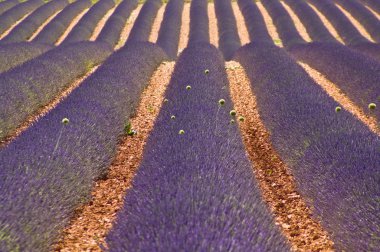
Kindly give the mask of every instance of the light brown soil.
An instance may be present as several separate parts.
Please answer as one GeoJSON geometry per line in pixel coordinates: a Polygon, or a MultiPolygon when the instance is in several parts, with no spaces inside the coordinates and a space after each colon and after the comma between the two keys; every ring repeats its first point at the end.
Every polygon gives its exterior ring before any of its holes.
{"type": "Polygon", "coordinates": [[[353,25],[360,33],[363,36],[372,42],[375,42],[371,37],[369,33],[366,30],[363,25],[362,26],[358,20],[357,20],[347,11],[340,5],[336,3],[335,4],[342,12],[350,21],[353,25]]]}
{"type": "Polygon", "coordinates": [[[370,117],[366,115],[360,107],[359,107],[342,92],[335,84],[331,82],[322,74],[308,65],[308,64],[301,62],[297,62],[302,66],[312,79],[324,89],[329,96],[330,96],[337,102],[345,109],[356,117],[367,126],[371,131],[380,136],[380,130],[379,125],[375,117],[370,117]]]}
{"type": "Polygon", "coordinates": [[[182,15],[182,19],[180,32],[179,45],[178,54],[180,54],[187,45],[188,41],[190,26],[190,3],[185,3],[182,15]]]}
{"type": "Polygon", "coordinates": [[[114,12],[117,6],[115,6],[109,10],[98,23],[90,38],[89,37],[89,41],[95,41],[98,36],[108,20],[114,12]]]}
{"type": "Polygon", "coordinates": [[[118,43],[115,47],[115,50],[117,50],[124,46],[127,40],[134,23],[138,16],[143,5],[141,4],[139,4],[132,12],[125,25],[121,33],[120,38],[118,43]]]}
{"type": "Polygon", "coordinates": [[[296,28],[296,29],[302,38],[307,42],[311,42],[312,40],[309,35],[305,27],[302,23],[301,21],[296,14],[287,4],[282,1],[280,1],[283,6],[288,13],[292,20],[296,28]]]}
{"type": "Polygon", "coordinates": [[[340,36],[339,35],[337,31],[327,18],[313,5],[309,3],[308,3],[309,5],[319,17],[327,29],[333,36],[336,39],[341,43],[344,44],[344,42],[340,36]]]}
{"type": "Polygon", "coordinates": [[[45,21],[32,35],[28,40],[28,41],[32,41],[42,30],[49,22],[50,24],[50,21],[58,15],[62,10],[60,10],[58,11],[52,15],[47,19],[45,21]]]}
{"type": "Polygon", "coordinates": [[[30,15],[33,12],[30,12],[24,16],[16,22],[10,27],[2,34],[0,36],[0,40],[7,36],[14,28],[30,15]]]}
{"type": "Polygon", "coordinates": [[[263,197],[272,211],[277,224],[288,239],[294,251],[332,251],[332,242],[329,238],[327,232],[323,230],[321,226],[318,222],[311,218],[311,211],[306,205],[304,201],[297,191],[293,177],[290,171],[282,161],[271,144],[269,132],[265,128],[258,112],[256,98],[251,89],[250,82],[243,68],[236,62],[227,62],[226,65],[232,99],[238,114],[244,116],[244,122],[239,122],[239,126],[248,155],[253,165],[253,170],[256,177],[259,182],[263,197]]]}
{"type": "Polygon", "coordinates": [[[0,148],[1,148],[8,144],[20,135],[21,135],[23,131],[24,131],[53,109],[63,100],[76,88],[86,79],[93,73],[94,73],[99,66],[95,66],[87,73],[83,76],[77,79],[68,87],[64,90],[58,95],[48,104],[44,106],[38,110],[30,116],[13,132],[7,137],[4,139],[0,141],[0,148]]]}
{"type": "Polygon", "coordinates": [[[123,205],[123,201],[126,191],[130,188],[133,177],[142,159],[143,151],[148,137],[153,128],[157,116],[159,112],[164,98],[164,94],[170,80],[171,75],[174,69],[174,62],[167,62],[160,65],[153,75],[147,88],[143,93],[135,116],[130,121],[133,129],[137,130],[137,135],[133,136],[126,136],[121,139],[116,156],[110,168],[106,179],[97,181],[92,193],[92,200],[78,211],[78,215],[73,219],[69,227],[65,230],[63,238],[56,247],[54,251],[101,251],[99,244],[104,244],[106,235],[112,227],[112,224],[116,217],[117,212],[123,205]]]}
{"type": "Polygon", "coordinates": [[[156,43],[156,42],[158,38],[159,32],[161,25],[161,24],[163,20],[165,9],[167,5],[168,4],[163,4],[158,11],[158,12],[153,23],[153,24],[149,39],[149,42],[156,43]]]}
{"type": "Polygon", "coordinates": [[[217,19],[216,17],[214,3],[209,2],[208,5],[208,11],[209,23],[209,27],[210,43],[216,47],[218,48],[219,44],[219,39],[217,23],[217,19]]]}
{"type": "Polygon", "coordinates": [[[88,8],[84,10],[74,18],[65,31],[60,37],[55,44],[57,46],[61,44],[67,36],[77,24],[81,19],[89,10],[91,8],[88,8]]]}
{"type": "Polygon", "coordinates": [[[250,42],[249,34],[245,23],[244,18],[241,12],[237,3],[238,2],[232,2],[232,8],[236,19],[238,32],[240,40],[242,45],[244,45],[250,42]]]}
{"type": "Polygon", "coordinates": [[[268,30],[269,34],[276,45],[280,47],[283,47],[283,44],[281,39],[280,38],[276,28],[274,24],[272,19],[267,11],[261,2],[256,2],[256,4],[260,11],[264,19],[264,21],[268,30]]]}

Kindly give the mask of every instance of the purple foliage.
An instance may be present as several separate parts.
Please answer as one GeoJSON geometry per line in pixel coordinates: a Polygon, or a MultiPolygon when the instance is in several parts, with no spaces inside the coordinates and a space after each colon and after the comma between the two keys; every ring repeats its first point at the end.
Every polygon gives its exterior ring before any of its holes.
{"type": "Polygon", "coordinates": [[[8,35],[1,40],[1,43],[11,43],[27,41],[33,34],[49,17],[69,4],[68,0],[52,0],[52,1],[40,7],[31,14],[11,31],[8,35]]]}
{"type": "Polygon", "coordinates": [[[176,59],[177,57],[179,41],[180,32],[182,19],[182,14],[183,10],[184,2],[183,0],[170,0],[165,10],[164,17],[159,31],[158,38],[156,44],[163,48],[167,55],[172,59],[176,59]]]}
{"type": "Polygon", "coordinates": [[[367,5],[378,13],[380,14],[380,1],[376,0],[359,0],[362,2],[367,5]]]}
{"type": "Polygon", "coordinates": [[[14,43],[0,46],[0,74],[25,62],[32,59],[49,50],[53,48],[49,45],[34,43],[20,42],[22,43],[14,43]]]}
{"type": "Polygon", "coordinates": [[[234,52],[239,48],[240,48],[241,44],[239,36],[237,29],[236,20],[233,12],[232,5],[230,0],[214,0],[215,11],[216,15],[219,34],[219,48],[223,54],[226,60],[230,60],[233,56],[234,52]]]}
{"type": "Polygon", "coordinates": [[[154,70],[165,57],[164,53],[159,47],[149,43],[142,43],[136,44],[130,43],[113,55],[92,75],[55,108],[31,127],[25,131],[22,135],[0,152],[0,162],[2,166],[0,170],[0,225],[1,236],[0,243],[0,251],[9,251],[17,248],[21,251],[51,251],[51,246],[55,241],[72,216],[74,210],[89,199],[94,179],[103,174],[110,164],[115,153],[118,137],[122,134],[125,123],[133,112],[141,94],[154,70]],[[61,122],[66,116],[71,121],[65,126],[61,122]],[[61,139],[57,141],[61,133],[61,139]]]}
{"type": "Polygon", "coordinates": [[[352,45],[369,42],[366,38],[364,38],[348,19],[331,0],[307,0],[311,3],[329,20],[336,30],[339,35],[345,43],[345,44],[352,45]]]}
{"type": "Polygon", "coordinates": [[[347,111],[335,112],[335,107],[339,105],[321,89],[295,61],[285,51],[270,44],[252,43],[238,50],[236,59],[243,65],[251,81],[251,85],[257,97],[259,113],[266,127],[270,131],[271,141],[283,160],[292,171],[300,191],[308,202],[326,230],[331,234],[337,250],[356,251],[374,251],[380,247],[380,242],[376,237],[380,231],[380,220],[378,216],[380,188],[379,154],[380,138],[374,134],[363,124],[347,111]]]}
{"type": "Polygon", "coordinates": [[[0,2],[0,15],[6,11],[10,9],[21,2],[20,0],[8,0],[6,1],[0,2]]]}
{"type": "Polygon", "coordinates": [[[163,106],[148,140],[142,162],[134,178],[132,188],[127,192],[123,209],[119,212],[116,222],[106,240],[111,251],[289,251],[289,247],[277,226],[275,226],[269,210],[263,201],[236,124],[230,124],[232,104],[229,97],[227,81],[222,54],[214,47],[204,43],[188,47],[180,56],[165,96],[168,100],[163,106]],[[226,99],[225,106],[220,106],[218,102],[222,98],[226,99]],[[181,129],[186,132],[182,135],[178,135],[181,129]],[[191,85],[192,89],[186,90],[186,85],[191,85]],[[171,115],[176,115],[175,120],[171,120],[171,115]],[[205,74],[205,69],[209,69],[209,74],[205,74]]]}
{"type": "Polygon", "coordinates": [[[380,62],[380,44],[378,43],[362,43],[349,47],[351,48],[360,52],[360,53],[364,54],[369,57],[380,62]]]}
{"type": "Polygon", "coordinates": [[[359,21],[361,25],[363,25],[366,30],[370,35],[376,42],[380,42],[380,20],[365,7],[356,0],[334,0],[338,3],[345,9],[355,18],[359,21]]]}
{"type": "Polygon", "coordinates": [[[42,0],[29,0],[27,1],[19,4],[13,7],[5,12],[1,15],[0,16],[0,34],[2,34],[12,26],[16,22],[27,14],[33,11],[44,4],[45,2],[42,0]]]}
{"type": "Polygon", "coordinates": [[[374,60],[352,50],[342,45],[333,43],[316,43],[318,42],[305,45],[300,45],[294,46],[289,50],[297,59],[306,63],[326,76],[331,81],[337,85],[346,95],[358,105],[359,105],[366,114],[376,116],[380,120],[380,111],[371,111],[367,108],[369,103],[380,103],[380,63],[374,60]]]}
{"type": "Polygon", "coordinates": [[[79,0],[74,2],[65,8],[50,22],[44,28],[34,39],[33,42],[43,43],[50,44],[55,44],[60,37],[66,30],[71,23],[74,18],[78,15],[85,9],[91,7],[92,3],[90,0],[79,0]]]}
{"type": "Polygon", "coordinates": [[[284,0],[296,14],[302,22],[311,38],[315,42],[338,42],[334,37],[328,30],[314,10],[309,6],[305,0],[284,0]]]}
{"type": "Polygon", "coordinates": [[[262,15],[260,11],[256,5],[252,0],[238,0],[238,2],[239,8],[243,15],[245,20],[245,23],[247,27],[251,41],[259,41],[272,42],[272,39],[269,34],[267,29],[262,15]]]}
{"type": "Polygon", "coordinates": [[[112,50],[105,43],[83,42],[71,45],[58,47],[38,57],[8,71],[0,75],[0,139],[6,136],[20,125],[29,116],[38,110],[42,106],[47,104],[75,80],[89,71],[94,66],[100,63],[111,54],[112,50]]]}
{"type": "Polygon", "coordinates": [[[300,35],[297,30],[290,16],[282,5],[278,0],[261,0],[262,3],[270,15],[282,41],[285,47],[291,46],[295,44],[301,44],[306,42],[300,35]]]}
{"type": "Polygon", "coordinates": [[[147,0],[143,6],[130,32],[127,42],[146,41],[148,41],[154,20],[160,7],[162,6],[161,0],[147,0]]]}
{"type": "Polygon", "coordinates": [[[94,31],[98,23],[109,10],[115,6],[115,2],[112,0],[99,0],[81,19],[78,23],[68,35],[63,42],[63,44],[72,43],[74,42],[85,41],[89,39],[94,31]]]}
{"type": "Polygon", "coordinates": [[[209,43],[210,39],[209,32],[209,23],[207,5],[207,0],[192,0],[190,10],[190,32],[188,38],[189,38],[188,43],[188,45],[194,45],[198,43],[209,43]]]}
{"type": "Polygon", "coordinates": [[[121,33],[124,27],[127,22],[129,17],[132,12],[138,5],[138,0],[125,0],[121,2],[112,15],[107,21],[104,27],[98,37],[96,41],[108,43],[110,46],[115,47],[119,41],[121,33]]]}

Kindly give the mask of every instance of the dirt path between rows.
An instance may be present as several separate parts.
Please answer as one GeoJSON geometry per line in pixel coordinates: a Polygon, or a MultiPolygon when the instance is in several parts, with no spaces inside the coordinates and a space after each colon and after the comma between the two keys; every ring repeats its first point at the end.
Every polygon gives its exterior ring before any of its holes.
{"type": "Polygon", "coordinates": [[[28,13],[20,19],[17,21],[2,34],[0,36],[0,40],[7,36],[14,28],[30,15],[33,12],[30,12],[28,13]]]}
{"type": "Polygon", "coordinates": [[[256,4],[262,15],[267,28],[268,32],[276,46],[283,47],[283,44],[281,39],[280,38],[276,28],[274,24],[272,19],[267,11],[261,2],[256,2],[256,4]]]}
{"type": "Polygon", "coordinates": [[[219,39],[217,23],[217,19],[216,17],[214,3],[209,2],[207,7],[208,9],[209,25],[209,29],[210,43],[216,47],[218,48],[219,46],[219,39]]]}
{"type": "Polygon", "coordinates": [[[32,35],[28,40],[29,42],[33,40],[43,29],[46,25],[50,23],[62,10],[60,10],[56,12],[44,21],[40,26],[32,35]]]}
{"type": "Polygon", "coordinates": [[[311,42],[312,40],[309,35],[305,27],[294,11],[285,3],[282,0],[281,3],[285,9],[288,13],[292,20],[296,28],[296,29],[302,38],[307,42],[311,42]]]}
{"type": "Polygon", "coordinates": [[[238,2],[232,2],[232,7],[234,15],[236,20],[239,37],[242,45],[244,45],[250,42],[250,38],[249,35],[245,22],[244,18],[241,12],[237,3],[238,2]]]}
{"type": "Polygon", "coordinates": [[[56,46],[60,45],[65,39],[67,36],[78,23],[84,15],[88,12],[90,8],[88,8],[84,10],[73,19],[65,31],[56,42],[55,45],[56,46]]]}
{"type": "Polygon", "coordinates": [[[188,38],[190,29],[190,3],[184,3],[184,8],[183,8],[181,25],[180,32],[179,45],[178,52],[178,56],[186,47],[188,42],[188,38]]]}
{"type": "Polygon", "coordinates": [[[158,38],[159,32],[164,16],[164,14],[167,4],[163,4],[159,9],[153,23],[151,32],[149,38],[148,42],[156,43],[156,42],[158,38]]]}
{"type": "Polygon", "coordinates": [[[117,50],[124,46],[128,38],[135,21],[137,18],[140,12],[143,5],[141,4],[139,4],[132,12],[125,25],[120,35],[120,38],[118,43],[115,47],[115,50],[117,50]]]}
{"type": "Polygon", "coordinates": [[[110,17],[111,17],[117,7],[117,5],[116,5],[107,12],[98,23],[95,28],[90,38],[89,37],[89,41],[95,41],[99,35],[101,31],[110,17]]]}

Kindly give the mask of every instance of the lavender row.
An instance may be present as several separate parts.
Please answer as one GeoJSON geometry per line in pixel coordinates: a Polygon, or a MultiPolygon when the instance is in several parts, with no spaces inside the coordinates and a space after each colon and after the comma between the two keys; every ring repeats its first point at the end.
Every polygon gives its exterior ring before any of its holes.
{"type": "Polygon", "coordinates": [[[236,124],[231,124],[230,120],[236,117],[229,115],[232,106],[227,87],[228,83],[224,67],[224,60],[220,52],[214,47],[206,43],[191,46],[184,50],[178,60],[165,97],[168,101],[163,106],[148,140],[141,164],[134,178],[133,183],[124,200],[125,204],[118,214],[116,222],[107,238],[110,251],[289,251],[289,247],[273,220],[269,210],[263,201],[236,124]],[[225,102],[217,102],[222,98],[225,102]]]}
{"type": "Polygon", "coordinates": [[[250,0],[238,0],[238,2],[239,8],[242,13],[244,17],[246,26],[248,30],[251,42],[252,41],[262,41],[271,42],[272,40],[266,28],[266,24],[265,23],[262,15],[260,11],[254,2],[250,0]]]}
{"type": "Polygon", "coordinates": [[[96,41],[108,43],[110,46],[115,47],[119,41],[121,33],[126,24],[131,13],[136,8],[138,4],[138,0],[125,0],[121,2],[107,22],[98,37],[96,41]]]}
{"type": "Polygon", "coordinates": [[[130,32],[127,43],[128,42],[144,41],[148,41],[154,20],[161,5],[162,5],[161,0],[147,0],[143,6],[130,32]]]}
{"type": "Polygon", "coordinates": [[[296,14],[303,24],[311,38],[315,42],[338,42],[334,37],[328,30],[319,17],[306,1],[302,0],[303,1],[297,0],[284,0],[289,6],[296,14]]]}
{"type": "Polygon", "coordinates": [[[34,43],[22,42],[20,43],[14,43],[0,46],[0,59],[1,57],[0,66],[0,74],[23,63],[40,55],[53,48],[51,46],[42,44],[34,43]]]}
{"type": "Polygon", "coordinates": [[[230,60],[233,56],[234,52],[239,48],[240,48],[241,44],[239,36],[237,29],[236,20],[233,11],[231,1],[227,0],[215,0],[214,4],[215,8],[215,12],[218,22],[217,22],[219,34],[219,48],[223,54],[226,60],[230,60]]]}
{"type": "Polygon", "coordinates": [[[106,44],[100,43],[83,42],[81,43],[59,47],[8,71],[0,75],[0,139],[5,137],[16,129],[29,116],[34,113],[42,106],[46,105],[56,96],[72,83],[76,79],[85,74],[94,66],[100,63],[111,54],[112,50],[106,44]]]}
{"type": "Polygon", "coordinates": [[[376,0],[359,0],[362,2],[367,5],[378,13],[380,14],[380,2],[376,0]]]}
{"type": "Polygon", "coordinates": [[[0,162],[3,166],[0,171],[0,227],[2,238],[0,242],[0,251],[52,251],[51,247],[73,216],[75,209],[89,200],[94,180],[105,173],[112,160],[115,153],[118,137],[122,134],[125,123],[133,112],[143,89],[147,84],[151,75],[160,62],[165,58],[164,53],[159,47],[146,43],[128,45],[111,56],[98,70],[85,81],[54,109],[27,130],[17,139],[4,149],[0,151],[0,162]],[[69,118],[63,121],[67,124],[61,123],[63,118],[69,118]]]}
{"type": "Polygon", "coordinates": [[[296,28],[291,18],[285,9],[282,5],[278,0],[261,0],[262,3],[270,15],[282,41],[285,47],[289,47],[295,44],[306,43],[306,41],[301,37],[296,28]]]}
{"type": "Polygon", "coordinates": [[[15,6],[21,2],[20,0],[6,0],[8,1],[4,1],[0,3],[0,15],[6,11],[10,9],[15,6]]]}
{"type": "Polygon", "coordinates": [[[270,133],[272,144],[283,160],[291,170],[300,191],[323,226],[331,235],[337,250],[358,251],[375,251],[380,245],[380,241],[375,237],[379,234],[380,221],[378,217],[380,186],[380,173],[378,167],[380,160],[378,153],[380,146],[380,138],[374,134],[363,124],[347,111],[343,110],[337,113],[335,109],[338,104],[322,90],[294,60],[285,51],[270,44],[258,43],[253,43],[238,50],[236,58],[246,70],[257,99],[259,112],[264,124],[270,133]]]}
{"type": "Polygon", "coordinates": [[[158,38],[156,44],[163,48],[166,53],[170,59],[176,59],[177,57],[179,43],[179,39],[182,19],[182,15],[184,4],[184,0],[170,0],[165,10],[164,17],[159,31],[158,38]]]}
{"type": "Polygon", "coordinates": [[[34,39],[33,42],[43,43],[52,45],[56,43],[60,37],[66,30],[71,23],[73,19],[86,9],[92,7],[92,2],[89,0],[79,0],[72,3],[64,9],[48,24],[44,28],[34,39]]]}
{"type": "Polygon", "coordinates": [[[19,20],[29,13],[33,11],[44,4],[45,2],[42,0],[28,0],[28,1],[21,3],[6,11],[2,14],[0,16],[0,34],[2,34],[7,30],[14,24],[19,20]]]}
{"type": "Polygon", "coordinates": [[[89,40],[95,29],[98,23],[109,10],[115,6],[114,0],[99,0],[81,19],[78,23],[68,35],[63,42],[63,44],[89,40]]]}
{"type": "Polygon", "coordinates": [[[192,0],[190,8],[190,30],[188,38],[188,46],[199,43],[209,43],[210,39],[209,30],[209,22],[207,6],[208,3],[207,0],[192,0]]]}
{"type": "Polygon", "coordinates": [[[1,41],[1,43],[11,43],[27,41],[33,34],[45,21],[47,19],[52,15],[58,11],[61,10],[69,4],[68,0],[52,0],[52,1],[42,6],[36,10],[31,14],[23,21],[18,25],[5,37],[1,41]]]}
{"type": "Polygon", "coordinates": [[[366,30],[370,35],[376,42],[380,42],[380,20],[373,14],[364,6],[356,0],[334,0],[338,3],[355,18],[359,21],[361,25],[363,25],[366,30]]]}

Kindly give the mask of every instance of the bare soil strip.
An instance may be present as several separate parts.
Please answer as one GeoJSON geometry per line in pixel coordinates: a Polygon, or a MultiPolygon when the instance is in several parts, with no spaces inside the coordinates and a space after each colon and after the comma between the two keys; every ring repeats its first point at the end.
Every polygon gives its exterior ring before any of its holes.
{"type": "Polygon", "coordinates": [[[371,131],[380,136],[380,126],[377,121],[375,117],[370,117],[366,115],[360,107],[359,107],[342,92],[335,84],[330,81],[322,74],[305,63],[299,61],[298,64],[302,66],[312,79],[323,88],[326,93],[330,96],[337,102],[342,105],[342,107],[359,119],[363,123],[368,127],[371,131]]]}
{"type": "Polygon", "coordinates": [[[238,32],[240,40],[242,45],[244,45],[250,42],[249,34],[246,26],[244,18],[241,12],[237,3],[238,2],[232,2],[232,7],[234,15],[236,19],[238,32]]]}
{"type": "Polygon", "coordinates": [[[63,34],[60,37],[55,44],[55,46],[57,46],[61,44],[64,41],[67,36],[77,24],[81,19],[89,10],[91,8],[88,8],[84,10],[74,18],[63,34]]]}
{"type": "Polygon", "coordinates": [[[303,39],[308,42],[312,42],[312,40],[309,35],[305,27],[296,14],[287,4],[282,1],[280,1],[280,2],[288,13],[292,20],[298,32],[303,39]]]}
{"type": "Polygon", "coordinates": [[[217,23],[217,19],[216,17],[214,3],[209,2],[208,5],[208,11],[209,25],[210,43],[216,47],[218,48],[219,46],[219,39],[217,23]]]}
{"type": "Polygon", "coordinates": [[[239,126],[248,155],[253,165],[253,170],[256,177],[259,182],[263,197],[271,209],[274,215],[277,224],[289,240],[294,251],[332,251],[332,242],[329,238],[327,233],[318,222],[311,218],[311,211],[306,205],[302,198],[297,191],[293,176],[274,149],[271,145],[270,136],[263,123],[258,112],[256,98],[251,89],[249,80],[244,70],[238,62],[226,62],[227,73],[230,85],[230,91],[235,108],[239,114],[243,115],[245,119],[244,122],[239,122],[239,126]]]}
{"type": "Polygon", "coordinates": [[[114,12],[117,6],[114,6],[113,8],[108,11],[98,23],[94,31],[89,39],[89,41],[95,41],[98,36],[105,25],[107,21],[111,16],[114,12]]]}
{"type": "Polygon", "coordinates": [[[1,141],[0,142],[0,148],[1,148],[7,145],[16,138],[21,135],[23,131],[30,127],[42,117],[52,110],[86,79],[93,73],[94,73],[99,66],[95,66],[87,73],[83,76],[77,79],[68,87],[53,99],[50,103],[45,106],[42,107],[38,110],[32,115],[27,118],[18,128],[7,137],[1,141]]]}
{"type": "Polygon", "coordinates": [[[0,40],[7,36],[14,28],[30,15],[33,12],[30,12],[28,13],[16,22],[8,29],[2,34],[0,36],[0,40]]]}
{"type": "Polygon", "coordinates": [[[158,12],[153,23],[152,29],[149,38],[149,42],[156,43],[161,25],[161,24],[163,20],[165,9],[167,5],[168,4],[163,4],[158,11],[158,12]]]}
{"type": "Polygon", "coordinates": [[[262,15],[264,19],[264,21],[268,30],[269,35],[271,36],[273,41],[275,44],[276,45],[280,47],[283,47],[283,44],[281,39],[280,38],[276,28],[274,24],[272,19],[267,11],[261,2],[256,2],[256,4],[262,15]]]}
{"type": "Polygon", "coordinates": [[[52,15],[47,19],[44,22],[32,35],[28,40],[29,42],[33,40],[42,30],[49,22],[50,24],[50,21],[58,15],[62,10],[60,10],[58,11],[52,15]]]}
{"type": "Polygon", "coordinates": [[[378,13],[369,6],[364,4],[363,4],[368,10],[372,12],[372,14],[374,14],[380,21],[380,13],[378,13]]]}
{"type": "Polygon", "coordinates": [[[178,55],[187,47],[188,39],[189,39],[190,21],[190,3],[184,3],[184,7],[183,9],[181,25],[179,42],[179,46],[178,55]]]}
{"type": "Polygon", "coordinates": [[[170,80],[171,75],[174,69],[174,62],[167,62],[160,65],[153,75],[148,86],[143,93],[135,117],[131,118],[130,122],[134,130],[137,130],[137,135],[133,136],[126,136],[121,139],[118,148],[116,156],[105,179],[97,181],[92,192],[92,200],[87,204],[79,209],[76,215],[69,226],[65,231],[62,239],[55,248],[55,251],[101,251],[100,244],[105,246],[105,238],[110,229],[118,211],[123,205],[124,196],[127,190],[131,187],[131,183],[135,173],[142,159],[143,151],[148,137],[153,128],[164,98],[164,94],[170,80]]]}
{"type": "Polygon", "coordinates": [[[375,42],[371,37],[369,33],[368,33],[364,27],[365,26],[362,26],[358,20],[357,20],[348,12],[341,6],[339,4],[335,3],[335,4],[341,11],[350,21],[353,25],[360,33],[363,36],[367,39],[371,41],[371,42],[375,42]]]}
{"type": "Polygon", "coordinates": [[[141,4],[139,4],[132,12],[125,25],[121,33],[120,38],[118,43],[115,47],[115,50],[117,50],[124,46],[127,40],[134,23],[138,16],[140,12],[143,5],[141,4]]]}

